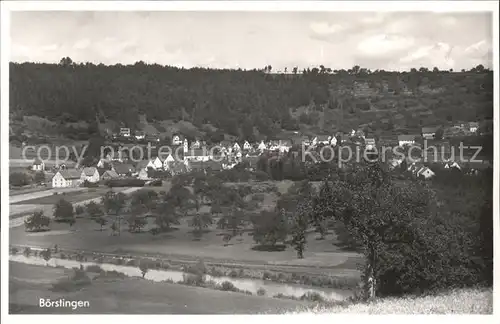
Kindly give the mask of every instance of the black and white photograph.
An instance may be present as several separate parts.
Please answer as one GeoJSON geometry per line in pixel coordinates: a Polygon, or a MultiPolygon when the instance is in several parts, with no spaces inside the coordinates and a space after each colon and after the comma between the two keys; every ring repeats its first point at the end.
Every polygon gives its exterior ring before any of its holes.
{"type": "Polygon", "coordinates": [[[284,314],[355,315],[478,314],[494,316],[494,254],[499,254],[498,185],[498,3],[494,1],[415,1],[406,7],[402,2],[323,1],[170,2],[70,1],[6,1],[2,3],[1,187],[2,199],[2,323],[17,323],[20,315],[140,314],[145,315],[257,315],[284,314]]]}

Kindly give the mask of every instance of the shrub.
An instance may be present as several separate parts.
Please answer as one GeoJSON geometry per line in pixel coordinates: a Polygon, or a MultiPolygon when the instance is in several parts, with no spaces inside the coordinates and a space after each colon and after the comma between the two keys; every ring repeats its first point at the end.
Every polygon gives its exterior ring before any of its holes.
{"type": "Polygon", "coordinates": [[[229,276],[229,277],[233,278],[237,278],[238,277],[238,273],[237,271],[233,269],[233,270],[230,271],[229,276]]]}
{"type": "Polygon", "coordinates": [[[91,182],[87,180],[86,179],[83,183],[83,187],[91,188],[95,188],[99,187],[99,184],[97,183],[91,182]]]}
{"type": "Polygon", "coordinates": [[[266,295],[266,291],[265,289],[261,287],[261,289],[260,287],[257,291],[257,295],[260,296],[264,296],[266,295]]]}
{"type": "Polygon", "coordinates": [[[107,186],[111,188],[116,187],[143,187],[146,181],[138,179],[134,179],[130,178],[132,179],[118,179],[108,180],[106,184],[107,186]]]}
{"type": "Polygon", "coordinates": [[[105,271],[100,267],[101,266],[96,265],[89,265],[84,269],[88,272],[95,273],[101,273],[105,271]]]}
{"type": "Polygon", "coordinates": [[[91,280],[83,270],[75,268],[72,277],[68,278],[64,278],[60,280],[52,285],[52,290],[56,292],[70,292],[78,290],[82,288],[91,284],[91,280]]]}
{"type": "Polygon", "coordinates": [[[10,185],[14,186],[19,187],[25,186],[31,184],[32,180],[30,176],[27,174],[23,172],[12,172],[14,173],[10,173],[9,179],[10,185]]]}
{"type": "Polygon", "coordinates": [[[30,247],[26,247],[23,251],[23,255],[26,257],[30,257],[32,251],[30,247]]]}
{"type": "Polygon", "coordinates": [[[163,185],[163,181],[160,179],[156,179],[158,180],[154,180],[149,183],[149,186],[161,187],[163,185]]]}
{"type": "Polygon", "coordinates": [[[204,275],[198,274],[183,274],[183,280],[181,283],[191,286],[203,286],[204,282],[205,284],[205,279],[204,275]]]}
{"type": "Polygon", "coordinates": [[[302,300],[306,300],[316,302],[324,302],[324,298],[317,292],[308,292],[304,294],[303,294],[300,299],[302,300]]]}
{"type": "Polygon", "coordinates": [[[228,281],[223,281],[220,286],[222,291],[239,291],[239,289],[234,286],[234,284],[228,281]]]}
{"type": "Polygon", "coordinates": [[[185,270],[186,272],[197,275],[202,275],[207,274],[207,270],[206,266],[202,260],[199,260],[196,264],[192,265],[189,265],[185,270]]]}
{"type": "Polygon", "coordinates": [[[16,255],[19,251],[19,249],[15,247],[11,247],[10,252],[12,255],[16,255]]]}

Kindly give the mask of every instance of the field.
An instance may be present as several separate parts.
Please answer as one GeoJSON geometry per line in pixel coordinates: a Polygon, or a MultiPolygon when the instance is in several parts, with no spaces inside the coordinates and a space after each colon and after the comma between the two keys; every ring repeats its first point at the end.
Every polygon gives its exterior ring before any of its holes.
{"type": "MultiPolygon", "coordinates": [[[[100,226],[91,220],[79,218],[71,230],[67,224],[51,223],[51,231],[39,233],[26,233],[23,226],[10,229],[10,243],[17,245],[27,245],[41,247],[49,247],[56,244],[61,248],[114,253],[128,253],[161,255],[179,259],[193,260],[200,259],[207,261],[252,264],[268,267],[274,265],[290,267],[307,267],[313,272],[326,272],[335,269],[331,275],[355,277],[359,275],[356,266],[362,260],[356,253],[344,251],[332,244],[330,236],[325,240],[316,240],[316,233],[309,233],[308,238],[308,247],[304,255],[305,259],[297,259],[295,250],[288,247],[284,251],[268,252],[256,251],[252,249],[255,245],[252,237],[245,233],[240,237],[236,237],[226,247],[220,235],[223,231],[218,229],[210,229],[198,240],[192,235],[192,228],[188,227],[189,218],[182,219],[180,225],[174,227],[170,232],[153,236],[146,232],[147,226],[143,233],[129,233],[124,220],[122,224],[122,231],[119,236],[112,236],[110,230],[104,227],[104,231],[100,231],[100,226]]],[[[151,221],[149,226],[153,226],[151,221]]]]}
{"type": "Polygon", "coordinates": [[[250,296],[238,293],[217,291],[201,288],[165,283],[156,283],[145,280],[132,278],[118,279],[97,279],[89,286],[82,290],[78,291],[60,293],[51,291],[51,284],[68,275],[68,270],[27,265],[18,263],[10,262],[9,299],[9,312],[16,314],[38,314],[42,313],[51,314],[57,313],[64,314],[206,314],[233,314],[282,313],[302,306],[304,302],[289,300],[283,300],[258,296],[250,296]],[[80,300],[89,302],[90,308],[80,308],[75,311],[69,308],[42,308],[38,306],[39,298],[51,299],[80,300]]]}
{"type": "Polygon", "coordinates": [[[381,314],[389,315],[410,314],[445,314],[449,315],[454,314],[493,314],[493,293],[491,289],[462,289],[460,290],[450,291],[431,296],[419,297],[413,297],[389,298],[381,299],[371,303],[361,303],[342,306],[327,307],[321,306],[315,309],[310,313],[321,314],[381,314]]]}

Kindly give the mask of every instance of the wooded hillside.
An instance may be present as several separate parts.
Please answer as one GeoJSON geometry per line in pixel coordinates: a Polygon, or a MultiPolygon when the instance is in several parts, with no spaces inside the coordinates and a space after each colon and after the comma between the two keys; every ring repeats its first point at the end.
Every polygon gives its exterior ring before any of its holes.
{"type": "Polygon", "coordinates": [[[251,140],[261,136],[272,137],[285,130],[328,132],[341,128],[368,127],[374,131],[392,132],[399,129],[414,131],[425,125],[445,124],[460,121],[479,121],[493,118],[493,72],[479,66],[468,71],[456,72],[421,69],[404,72],[369,71],[358,66],[349,70],[333,71],[324,67],[288,74],[272,74],[269,69],[248,71],[237,70],[183,69],[166,66],[144,64],[107,66],[90,64],[75,64],[69,58],[61,60],[61,64],[10,63],[10,102],[11,120],[19,122],[26,116],[40,116],[56,123],[50,130],[64,133],[70,123],[83,123],[90,133],[95,132],[96,120],[102,123],[109,119],[134,129],[142,128],[139,117],[144,116],[148,123],[160,132],[166,131],[161,122],[168,120],[173,122],[186,121],[201,129],[208,124],[221,132],[251,140]]]}

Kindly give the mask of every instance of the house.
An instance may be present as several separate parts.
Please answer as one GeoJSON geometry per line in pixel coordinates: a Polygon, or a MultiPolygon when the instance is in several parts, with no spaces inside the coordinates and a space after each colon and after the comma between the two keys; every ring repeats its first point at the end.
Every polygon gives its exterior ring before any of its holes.
{"type": "Polygon", "coordinates": [[[479,123],[475,122],[470,122],[469,125],[469,131],[473,133],[476,133],[477,132],[479,127],[479,123]]]}
{"type": "Polygon", "coordinates": [[[102,158],[101,158],[97,164],[97,167],[100,168],[105,168],[110,166],[110,160],[102,158]]]}
{"type": "Polygon", "coordinates": [[[267,146],[270,151],[275,151],[279,150],[280,145],[280,141],[276,140],[270,140],[267,146]]]}
{"type": "Polygon", "coordinates": [[[332,139],[330,141],[330,145],[332,146],[336,146],[337,144],[337,138],[334,136],[332,136],[332,139]]]}
{"type": "Polygon", "coordinates": [[[151,179],[148,174],[148,170],[144,168],[140,169],[140,170],[138,174],[138,179],[143,180],[149,180],[151,179]]]}
{"type": "Polygon", "coordinates": [[[96,183],[99,182],[100,178],[100,176],[97,168],[95,167],[86,167],[82,170],[81,177],[82,182],[87,181],[92,183],[96,183]]]}
{"type": "Polygon", "coordinates": [[[245,141],[243,145],[243,149],[246,150],[251,150],[252,147],[251,146],[249,142],[247,141],[245,141]]]}
{"type": "Polygon", "coordinates": [[[199,140],[195,140],[195,141],[191,143],[191,149],[199,149],[201,146],[201,144],[199,140]]]}
{"type": "Polygon", "coordinates": [[[136,172],[139,172],[143,170],[148,170],[148,168],[155,168],[151,165],[154,163],[150,160],[143,160],[138,162],[135,168],[136,172]]]}
{"type": "Polygon", "coordinates": [[[56,173],[52,179],[52,187],[55,188],[64,188],[75,187],[79,186],[82,182],[81,177],[82,179],[82,172],[78,170],[74,169],[70,169],[68,170],[61,170],[56,173]]]}
{"type": "Polygon", "coordinates": [[[125,154],[126,153],[121,151],[123,150],[114,151],[113,149],[113,152],[108,153],[107,158],[106,156],[107,161],[116,161],[123,162],[126,157],[125,154]]]}
{"type": "Polygon", "coordinates": [[[227,140],[224,140],[220,142],[219,145],[220,146],[227,149],[228,148],[232,146],[232,143],[231,142],[227,140]]]}
{"type": "Polygon", "coordinates": [[[120,128],[120,136],[126,137],[130,137],[130,128],[120,128]]]}
{"type": "Polygon", "coordinates": [[[163,162],[161,158],[157,156],[157,157],[153,159],[151,165],[150,165],[153,169],[157,170],[159,169],[163,169],[163,162]]]}
{"type": "Polygon", "coordinates": [[[258,150],[262,151],[261,152],[267,149],[267,147],[265,143],[263,142],[265,141],[261,141],[261,142],[258,146],[258,150]]]}
{"type": "Polygon", "coordinates": [[[192,149],[190,150],[184,154],[184,161],[207,161],[213,158],[205,149],[192,149]]]}
{"type": "Polygon", "coordinates": [[[187,171],[187,167],[186,167],[185,163],[178,161],[174,161],[169,164],[169,170],[172,176],[184,173],[187,171]]]}
{"type": "Polygon", "coordinates": [[[173,154],[169,154],[163,161],[163,168],[164,170],[168,170],[170,163],[174,162],[175,160],[172,155],[173,154]]]}
{"type": "Polygon", "coordinates": [[[206,173],[208,171],[221,171],[222,169],[222,165],[220,162],[210,161],[190,161],[188,167],[189,171],[202,171],[206,173]]]}
{"type": "Polygon", "coordinates": [[[438,129],[438,127],[423,127],[422,130],[422,137],[425,139],[434,139],[437,131],[438,129]]]}
{"type": "Polygon", "coordinates": [[[415,142],[416,135],[399,135],[398,138],[398,145],[402,147],[408,145],[413,145],[415,142]]]}
{"type": "Polygon", "coordinates": [[[131,176],[135,171],[134,167],[130,164],[124,163],[120,164],[117,164],[113,166],[113,169],[116,173],[117,175],[122,177],[131,176]]]}
{"type": "Polygon", "coordinates": [[[349,139],[349,136],[346,134],[339,134],[339,136],[338,136],[340,139],[341,144],[347,143],[349,139]]]}
{"type": "Polygon", "coordinates": [[[119,176],[115,171],[111,170],[108,170],[104,172],[101,177],[102,180],[110,180],[118,178],[119,176]]]}
{"type": "Polygon", "coordinates": [[[461,168],[457,162],[453,161],[450,161],[446,163],[444,167],[446,169],[450,169],[454,168],[458,170],[461,170],[461,168]]]}
{"type": "Polygon", "coordinates": [[[435,174],[430,168],[426,167],[422,167],[416,172],[416,176],[417,178],[421,178],[428,179],[434,176],[435,174]]]}
{"type": "Polygon", "coordinates": [[[37,158],[36,158],[33,163],[31,169],[34,171],[44,171],[45,169],[45,165],[43,161],[41,159],[37,158]]]}
{"type": "MultiPolygon", "coordinates": [[[[316,143],[318,144],[329,145],[331,141],[331,136],[325,135],[318,135],[316,138],[316,143]]],[[[314,140],[313,141],[314,143],[314,140]]]]}
{"type": "Polygon", "coordinates": [[[172,145],[177,146],[182,145],[184,140],[185,139],[181,136],[183,135],[174,135],[172,138],[172,145]]]}
{"type": "Polygon", "coordinates": [[[240,151],[241,149],[240,145],[236,142],[235,142],[232,148],[233,148],[233,151],[240,151]]]}
{"type": "Polygon", "coordinates": [[[137,140],[141,140],[145,139],[145,134],[146,136],[145,132],[141,131],[136,131],[135,133],[135,137],[137,140]]]}
{"type": "Polygon", "coordinates": [[[366,148],[374,148],[376,144],[375,139],[373,138],[365,138],[365,144],[366,148]]]}
{"type": "Polygon", "coordinates": [[[280,153],[281,152],[288,152],[289,150],[292,146],[293,145],[292,140],[281,140],[279,146],[280,153]]]}

